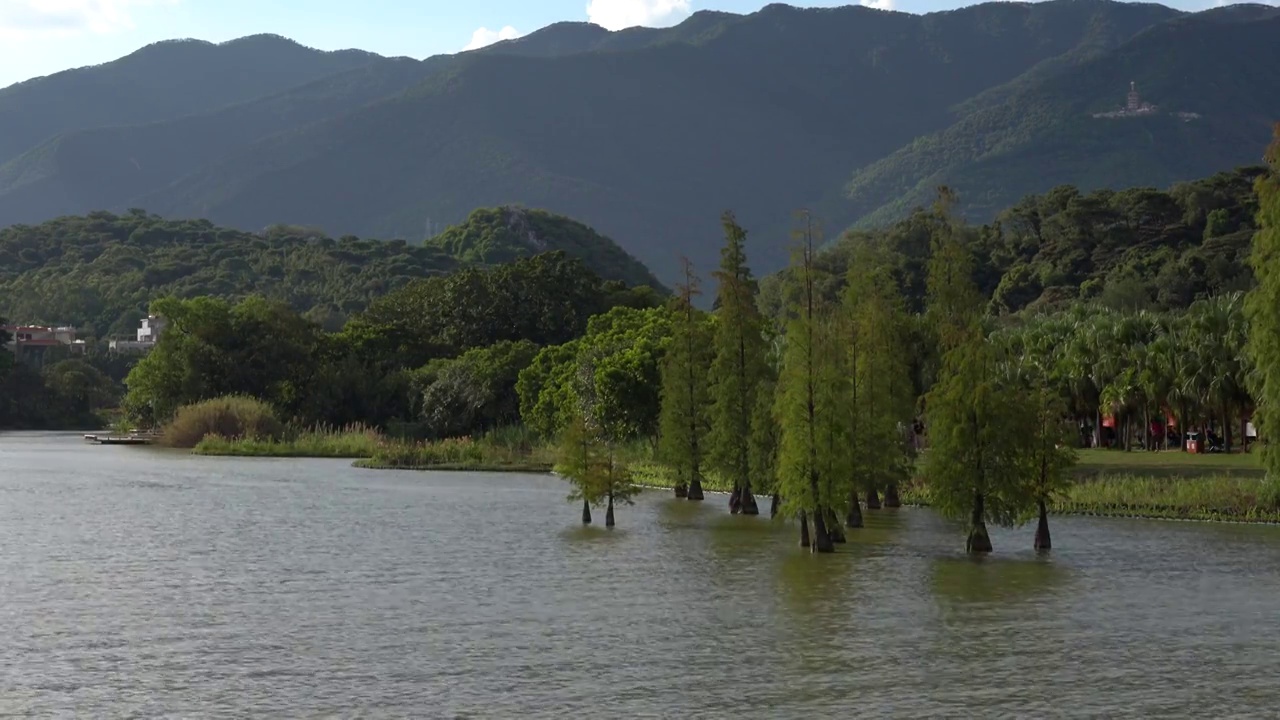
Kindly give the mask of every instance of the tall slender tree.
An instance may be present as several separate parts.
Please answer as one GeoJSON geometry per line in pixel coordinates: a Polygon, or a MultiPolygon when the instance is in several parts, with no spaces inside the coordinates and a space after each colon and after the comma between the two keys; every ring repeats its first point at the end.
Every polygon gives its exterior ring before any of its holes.
{"type": "Polygon", "coordinates": [[[660,422],[659,454],[676,474],[675,496],[699,501],[704,499],[702,481],[706,458],[710,408],[707,376],[711,360],[711,336],[705,315],[694,307],[694,298],[699,294],[698,279],[689,260],[683,259],[684,280],[672,302],[672,339],[663,365],[660,422]]]}
{"type": "Polygon", "coordinates": [[[970,523],[966,551],[984,554],[992,550],[987,521],[1007,526],[1016,523],[1034,499],[1024,475],[1026,450],[1016,440],[1026,427],[1026,402],[1019,399],[1017,388],[1010,387],[1000,375],[994,346],[987,341],[984,326],[983,300],[973,279],[973,257],[959,230],[950,220],[948,210],[952,196],[944,189],[937,210],[939,218],[928,275],[929,316],[934,323],[941,352],[941,362],[934,385],[924,399],[930,446],[924,472],[935,504],[942,513],[956,517],[968,516],[970,523]]]}
{"type": "Polygon", "coordinates": [[[1028,417],[1034,422],[1022,432],[1030,450],[1024,454],[1026,467],[1023,471],[1030,485],[1037,515],[1037,527],[1033,542],[1035,550],[1048,550],[1052,548],[1048,519],[1048,506],[1054,497],[1065,490],[1070,481],[1069,472],[1076,462],[1076,454],[1071,445],[1073,432],[1067,419],[1067,407],[1062,398],[1037,379],[1033,379],[1034,386],[1028,388],[1024,401],[1029,407],[1028,417]]]}
{"type": "Polygon", "coordinates": [[[749,462],[756,481],[755,488],[771,494],[770,517],[776,517],[780,509],[781,501],[777,477],[777,452],[780,433],[780,428],[775,416],[776,394],[777,383],[774,370],[771,368],[757,391],[755,404],[752,410],[751,431],[749,446],[750,457],[749,462]]]}
{"type": "Polygon", "coordinates": [[[831,467],[824,436],[834,426],[823,415],[833,409],[824,394],[823,382],[831,376],[823,368],[834,356],[822,341],[825,314],[816,286],[817,279],[814,258],[816,247],[814,222],[806,211],[801,216],[792,274],[796,281],[791,297],[791,318],[786,336],[786,349],[779,381],[776,415],[781,427],[778,457],[778,479],[784,512],[801,520],[801,544],[809,546],[816,552],[834,552],[833,539],[828,530],[831,484],[825,474],[831,467]],[[808,531],[810,521],[814,531],[811,539],[808,531]]]}
{"type": "Polygon", "coordinates": [[[849,453],[852,477],[847,526],[861,526],[858,498],[859,489],[866,492],[868,509],[879,508],[878,492],[888,492],[908,474],[910,457],[904,430],[913,420],[915,402],[907,335],[909,320],[901,293],[892,275],[888,258],[872,247],[857,250],[850,266],[844,304],[847,332],[846,361],[849,374],[847,410],[850,424],[849,453]]]}
{"type": "Polygon", "coordinates": [[[1256,286],[1248,295],[1246,308],[1249,325],[1248,350],[1253,362],[1253,395],[1256,402],[1255,421],[1260,439],[1264,439],[1262,455],[1269,481],[1280,487],[1280,122],[1275,125],[1275,136],[1264,157],[1272,172],[1258,178],[1256,186],[1259,204],[1258,229],[1254,237],[1250,260],[1256,279],[1256,286]]]}
{"type": "Polygon", "coordinates": [[[598,449],[581,413],[575,413],[565,427],[561,434],[556,470],[572,484],[572,490],[568,498],[570,502],[582,500],[582,523],[587,525],[592,523],[591,505],[599,500],[602,484],[599,472],[600,466],[598,449]]]}
{"type": "Polygon", "coordinates": [[[713,359],[710,374],[712,407],[709,446],[711,465],[726,479],[734,483],[730,503],[731,512],[757,516],[759,511],[753,490],[752,477],[763,479],[762,468],[752,466],[751,442],[753,421],[766,421],[757,417],[757,398],[767,379],[767,350],[763,320],[757,304],[758,287],[747,264],[745,249],[746,231],[738,225],[732,213],[726,212],[722,217],[725,238],[720,268],[714,275],[718,283],[713,359]]]}

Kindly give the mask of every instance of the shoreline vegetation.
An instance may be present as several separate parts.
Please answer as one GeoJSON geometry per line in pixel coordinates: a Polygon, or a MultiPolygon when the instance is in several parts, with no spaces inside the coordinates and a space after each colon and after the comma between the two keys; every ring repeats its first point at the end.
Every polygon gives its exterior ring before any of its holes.
{"type": "MultiPolygon", "coordinates": [[[[1264,480],[1264,471],[1253,453],[1192,454],[1173,449],[1154,452],[1088,449],[1079,451],[1073,481],[1059,497],[1048,503],[1049,514],[1144,519],[1280,524],[1280,504],[1264,480]]],[[[504,472],[548,474],[555,470],[555,448],[529,439],[523,431],[499,431],[476,439],[460,438],[432,442],[392,440],[369,428],[354,426],[346,428],[319,428],[288,434],[280,439],[229,439],[215,434],[204,438],[191,451],[198,455],[217,456],[351,459],[355,468],[424,472],[504,472]]],[[[673,490],[678,483],[672,469],[653,459],[653,449],[639,445],[626,451],[634,484],[650,490],[673,490]]],[[[904,485],[901,491],[904,506],[932,507],[927,487],[918,479],[904,485]]],[[[729,495],[733,485],[710,472],[702,481],[704,492],[729,495]]]]}

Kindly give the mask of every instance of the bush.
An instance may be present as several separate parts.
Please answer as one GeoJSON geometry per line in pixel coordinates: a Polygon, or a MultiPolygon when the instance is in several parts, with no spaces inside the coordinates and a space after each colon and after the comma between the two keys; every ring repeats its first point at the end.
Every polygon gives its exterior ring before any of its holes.
{"type": "Polygon", "coordinates": [[[178,448],[194,448],[207,436],[219,436],[228,440],[248,439],[276,441],[285,435],[285,427],[276,417],[270,405],[254,398],[245,396],[224,396],[181,407],[163,431],[163,444],[178,448]]]}

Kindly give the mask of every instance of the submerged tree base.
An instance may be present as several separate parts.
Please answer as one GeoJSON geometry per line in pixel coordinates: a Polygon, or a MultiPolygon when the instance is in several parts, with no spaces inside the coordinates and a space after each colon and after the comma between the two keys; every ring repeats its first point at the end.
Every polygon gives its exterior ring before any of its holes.
{"type": "Polygon", "coordinates": [[[680,499],[684,499],[688,497],[688,486],[682,483],[674,485],[674,493],[676,498],[680,499]]]}
{"type": "Polygon", "coordinates": [[[606,527],[615,527],[614,506],[612,498],[610,498],[607,506],[605,523],[606,527]]]}
{"type": "Polygon", "coordinates": [[[880,498],[878,492],[873,489],[868,492],[866,506],[870,510],[878,510],[882,507],[880,498]]]}
{"type": "Polygon", "coordinates": [[[749,489],[744,491],[741,502],[741,511],[743,515],[755,516],[759,515],[759,507],[756,499],[749,489]]]}
{"type": "Polygon", "coordinates": [[[979,523],[974,525],[971,529],[966,542],[966,552],[976,554],[983,554],[992,552],[993,548],[985,523],[979,523]]]}
{"type": "Polygon", "coordinates": [[[807,515],[802,511],[800,514],[800,546],[804,548],[809,548],[811,544],[807,515]]]}
{"type": "Polygon", "coordinates": [[[777,493],[773,493],[772,496],[770,508],[770,517],[775,519],[780,509],[780,495],[777,493]]]}
{"type": "Polygon", "coordinates": [[[887,487],[885,493],[884,508],[901,508],[902,502],[897,484],[892,484],[887,487]]]}
{"type": "Polygon", "coordinates": [[[739,514],[742,510],[742,503],[740,491],[736,488],[735,488],[730,495],[729,502],[729,506],[731,514],[739,514]]]}
{"type": "Polygon", "coordinates": [[[582,517],[582,521],[584,525],[588,525],[592,523],[592,517],[589,503],[585,499],[583,505],[582,517]]]}
{"type": "Polygon", "coordinates": [[[701,482],[697,479],[694,479],[689,485],[687,492],[687,499],[694,501],[700,501],[704,500],[704,494],[701,482]]]}
{"type": "Polygon", "coordinates": [[[856,492],[850,494],[850,505],[846,520],[846,527],[853,529],[862,528],[864,523],[858,496],[856,492]]]}
{"type": "Polygon", "coordinates": [[[1039,519],[1034,541],[1034,549],[1040,551],[1051,550],[1051,540],[1048,522],[1048,515],[1046,505],[1044,501],[1040,501],[1039,506],[1039,519]]]}
{"type": "Polygon", "coordinates": [[[834,544],[826,523],[823,510],[820,507],[814,514],[814,536],[811,551],[818,553],[834,553],[834,544]]]}
{"type": "Polygon", "coordinates": [[[847,542],[846,536],[841,528],[838,518],[833,510],[827,510],[828,533],[830,540],[836,544],[842,544],[847,542]]]}

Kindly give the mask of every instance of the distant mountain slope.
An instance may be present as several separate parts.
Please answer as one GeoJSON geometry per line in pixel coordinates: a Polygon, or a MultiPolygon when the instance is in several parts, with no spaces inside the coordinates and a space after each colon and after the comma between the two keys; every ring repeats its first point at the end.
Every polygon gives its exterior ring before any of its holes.
{"type": "MultiPolygon", "coordinates": [[[[315,223],[332,232],[420,238],[425,224],[460,221],[473,207],[519,203],[579,217],[619,242],[663,278],[674,278],[682,253],[707,270],[717,261],[719,210],[733,208],[748,227],[766,227],[845,180],[849,169],[876,161],[914,138],[952,123],[952,106],[1094,39],[1098,26],[1140,29],[1173,14],[1166,8],[1085,0],[1062,0],[1039,4],[995,3],[921,17],[857,7],[803,10],[775,4],[749,16],[699,16],[686,41],[653,44],[648,34],[639,49],[516,58],[495,52],[468,55],[403,96],[257,143],[135,203],[169,216],[201,215],[235,227],[260,227],[275,221],[315,223]]],[[[786,235],[772,232],[752,234],[753,256],[762,267],[777,267],[786,257],[786,235]]]]}
{"type": "Polygon", "coordinates": [[[1256,164],[1280,109],[1280,11],[1264,7],[1236,6],[1176,19],[1150,28],[1113,51],[1097,55],[1064,72],[1033,83],[1020,84],[1002,100],[977,109],[947,129],[919,139],[895,153],[856,172],[847,187],[849,215],[864,226],[883,225],[930,201],[938,185],[947,185],[958,191],[964,212],[973,220],[985,221],[1026,194],[1045,192],[1057,185],[1072,184],[1086,191],[1102,187],[1167,186],[1238,166],[1256,164]],[[1129,117],[1097,118],[1093,115],[1122,108],[1130,82],[1135,80],[1143,102],[1155,103],[1160,112],[1129,117]],[[1178,117],[1178,110],[1198,114],[1198,118],[1178,117]]]}
{"type": "Polygon", "coordinates": [[[16,84],[0,90],[0,165],[61,132],[98,127],[146,123],[203,112],[267,95],[372,62],[378,56],[361,51],[320,52],[278,36],[258,35],[220,44],[197,41],[170,41],[150,45],[118,60],[98,66],[70,70],[16,84]]]}
{"type": "MultiPolygon", "coordinates": [[[[324,73],[345,63],[317,63],[321,78],[293,87],[282,74],[284,90],[261,98],[262,84],[256,73],[243,73],[245,84],[238,93],[255,99],[172,118],[163,112],[156,114],[154,123],[91,125],[58,134],[6,163],[0,158],[0,224],[28,223],[100,209],[123,210],[138,204],[138,200],[245,146],[269,136],[347,113],[371,102],[398,95],[437,72],[452,66],[460,55],[436,55],[423,61],[369,55],[366,63],[330,74],[324,73]]],[[[705,24],[736,15],[702,12],[682,30],[637,28],[615,33],[587,23],[559,23],[521,38],[478,49],[471,54],[547,57],[609,47],[635,47],[685,39],[705,24]]],[[[223,73],[222,63],[264,62],[278,76],[280,69],[264,50],[276,44],[281,50],[313,52],[280,37],[256,36],[216,46],[194,41],[153,45],[113,64],[146,66],[146,61],[173,60],[166,73],[186,73],[190,82],[199,86],[208,73],[223,73]],[[210,47],[236,51],[212,53],[210,47]]],[[[49,91],[46,85],[90,85],[102,71],[98,68],[81,68],[37,82],[39,92],[49,91]]],[[[144,110],[167,98],[173,82],[149,82],[136,87],[144,110]]]]}
{"type": "Polygon", "coordinates": [[[0,164],[0,217],[8,223],[34,223],[52,217],[102,209],[122,210],[133,205],[137,198],[166,186],[260,139],[354,110],[366,104],[401,93],[441,67],[440,62],[377,58],[360,67],[328,76],[278,94],[205,113],[148,124],[88,128],[59,135],[6,164],[0,164]]]}

